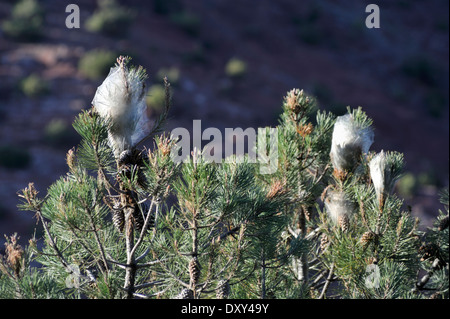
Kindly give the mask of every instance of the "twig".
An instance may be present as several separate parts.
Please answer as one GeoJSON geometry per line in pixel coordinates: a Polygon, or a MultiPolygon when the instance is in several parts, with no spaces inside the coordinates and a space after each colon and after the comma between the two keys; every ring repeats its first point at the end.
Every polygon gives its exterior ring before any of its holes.
{"type": "Polygon", "coordinates": [[[261,299],[266,299],[266,269],[265,260],[263,257],[261,267],[262,271],[261,278],[261,299]]]}
{"type": "Polygon", "coordinates": [[[432,270],[423,276],[416,284],[415,288],[412,289],[412,292],[417,292],[421,290],[425,290],[424,286],[425,286],[433,275],[435,271],[439,270],[441,265],[441,262],[439,258],[435,258],[435,259],[432,264],[432,270]]]}
{"type": "Polygon", "coordinates": [[[135,288],[136,290],[146,288],[155,286],[163,283],[165,281],[161,280],[157,280],[155,281],[154,281],[142,284],[135,286],[135,288]]]}
{"type": "Polygon", "coordinates": [[[320,280],[325,276],[326,272],[327,271],[322,271],[315,279],[311,284],[312,287],[316,288],[320,286],[321,285],[320,280]]]}
{"type": "Polygon", "coordinates": [[[35,212],[39,218],[40,219],[43,226],[45,232],[48,238],[50,246],[51,246],[60,260],[65,269],[72,275],[73,271],[63,256],[61,252],[56,245],[52,236],[51,235],[43,217],[41,212],[39,210],[35,212]]]}
{"type": "Polygon", "coordinates": [[[150,247],[148,247],[141,255],[136,258],[136,262],[140,261],[142,259],[147,256],[150,251],[151,251],[150,247]]]}
{"type": "MultiPolygon", "coordinates": [[[[130,252],[130,255],[134,255],[137,249],[141,244],[143,240],[145,234],[150,220],[151,214],[152,209],[155,202],[152,198],[151,202],[150,207],[147,214],[145,221],[140,233],[139,237],[137,241],[134,245],[130,252]]],[[[159,210],[159,206],[157,202],[156,209],[155,215],[156,214],[157,215],[159,210]]]]}
{"type": "Polygon", "coordinates": [[[143,268],[147,267],[164,262],[165,261],[169,260],[169,258],[165,258],[161,260],[157,259],[146,263],[138,264],[137,265],[138,270],[139,268],[143,268]]]}
{"type": "MultiPolygon", "coordinates": [[[[92,215],[92,211],[91,209],[80,196],[78,196],[82,204],[84,205],[89,217],[89,221],[93,230],[94,235],[98,248],[100,252],[100,255],[105,267],[107,273],[109,269],[106,258],[104,249],[99,237],[98,238],[98,234],[94,220],[92,215]]],[[[102,267],[99,268],[102,270],[102,267]]]]}
{"type": "Polygon", "coordinates": [[[126,269],[128,265],[123,263],[118,262],[110,259],[107,260],[107,261],[116,265],[120,268],[125,269],[126,269]]]}
{"type": "Polygon", "coordinates": [[[321,293],[318,299],[324,299],[325,295],[330,283],[331,283],[333,276],[333,274],[335,265],[334,262],[331,266],[330,270],[323,288],[321,293]]]}
{"type": "Polygon", "coordinates": [[[132,293],[133,297],[135,297],[143,299],[150,299],[150,296],[144,294],[138,293],[133,293],[133,295],[132,293]]]}
{"type": "MultiPolygon", "coordinates": [[[[129,191],[124,194],[121,194],[121,204],[124,208],[125,221],[124,230],[125,239],[126,255],[126,265],[127,265],[125,273],[124,288],[127,292],[127,298],[130,299],[133,297],[135,281],[136,269],[136,263],[133,249],[135,236],[134,229],[133,215],[134,209],[133,207],[134,199],[130,191],[129,191]]],[[[121,190],[126,190],[122,181],[121,180],[120,185],[121,190]]]]}
{"type": "Polygon", "coordinates": [[[170,286],[167,287],[161,290],[150,295],[147,295],[148,298],[156,296],[158,296],[164,293],[168,290],[170,286]]]}
{"type": "Polygon", "coordinates": [[[321,227],[318,227],[316,228],[309,233],[308,234],[305,238],[307,240],[309,240],[313,238],[318,235],[321,229],[319,228],[321,227]]]}

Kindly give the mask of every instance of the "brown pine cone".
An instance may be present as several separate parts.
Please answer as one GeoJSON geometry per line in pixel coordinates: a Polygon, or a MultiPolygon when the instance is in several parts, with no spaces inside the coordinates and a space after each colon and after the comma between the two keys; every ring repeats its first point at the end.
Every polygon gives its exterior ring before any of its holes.
{"type": "Polygon", "coordinates": [[[190,260],[189,265],[189,270],[190,278],[192,285],[196,285],[200,276],[200,271],[198,259],[197,257],[194,257],[190,260]]]}
{"type": "Polygon", "coordinates": [[[345,214],[343,214],[338,217],[338,223],[341,228],[343,232],[347,232],[349,228],[349,219],[347,215],[345,214]]]}
{"type": "Polygon", "coordinates": [[[375,233],[371,231],[366,231],[362,236],[360,240],[360,242],[363,246],[365,249],[375,238],[375,233]]]}
{"type": "Polygon", "coordinates": [[[320,238],[320,248],[322,252],[325,251],[329,244],[329,240],[326,234],[322,234],[320,238]]]}

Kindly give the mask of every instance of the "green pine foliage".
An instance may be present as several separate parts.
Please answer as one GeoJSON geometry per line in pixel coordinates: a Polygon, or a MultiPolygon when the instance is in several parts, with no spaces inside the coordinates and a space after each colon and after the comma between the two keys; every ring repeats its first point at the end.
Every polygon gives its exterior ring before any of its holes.
{"type": "MultiPolygon", "coordinates": [[[[369,152],[372,121],[361,108],[348,110],[345,124],[351,134],[333,132],[338,118],[330,113],[318,110],[314,98],[299,89],[290,90],[284,99],[277,133],[278,147],[277,170],[271,174],[262,174],[258,165],[247,156],[240,158],[233,156],[218,163],[207,162],[202,155],[202,150],[194,150],[188,160],[182,163],[174,162],[173,155],[177,149],[176,140],[160,132],[171,103],[169,82],[165,81],[165,109],[151,133],[154,143],[150,149],[135,144],[116,156],[108,138],[114,118],[101,117],[95,108],[80,113],[72,124],[82,139],[80,144],[67,152],[68,172],[51,185],[42,198],[32,183],[20,193],[20,209],[31,211],[43,229],[43,238],[33,237],[25,248],[19,246],[16,234],[7,238],[4,255],[0,260],[0,298],[280,298],[324,299],[329,298],[448,298],[448,190],[441,195],[445,211],[440,211],[435,225],[426,232],[419,230],[419,220],[412,217],[403,200],[394,191],[395,181],[402,175],[403,157],[399,152],[369,152]],[[344,144],[345,137],[353,139],[344,144]]],[[[122,63],[123,72],[134,72],[122,63]]],[[[268,137],[259,135],[258,140],[268,137]]]]}

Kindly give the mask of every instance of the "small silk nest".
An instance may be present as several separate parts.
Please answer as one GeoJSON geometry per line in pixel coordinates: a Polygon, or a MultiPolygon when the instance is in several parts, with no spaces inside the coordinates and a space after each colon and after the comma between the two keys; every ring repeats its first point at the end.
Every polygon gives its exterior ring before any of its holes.
{"type": "Polygon", "coordinates": [[[334,169],[341,172],[348,172],[353,171],[360,158],[361,155],[367,153],[374,140],[374,133],[370,127],[361,127],[353,118],[351,114],[346,114],[346,115],[338,117],[335,123],[332,138],[332,142],[330,154],[331,159],[334,169]]]}
{"type": "Polygon", "coordinates": [[[343,191],[328,191],[325,201],[325,207],[328,215],[334,224],[340,224],[343,219],[348,220],[354,212],[355,206],[354,204],[343,191]]]}
{"type": "Polygon", "coordinates": [[[98,87],[92,103],[99,114],[110,122],[108,141],[114,152],[115,157],[118,158],[123,151],[131,148],[137,144],[146,134],[148,130],[148,119],[146,115],[145,88],[145,81],[147,77],[146,71],[141,67],[137,68],[128,68],[127,65],[130,59],[121,56],[117,60],[116,65],[112,68],[102,84],[98,87]]]}
{"type": "Polygon", "coordinates": [[[374,156],[369,163],[370,174],[375,190],[378,202],[381,203],[384,201],[384,197],[386,185],[390,178],[390,171],[385,169],[386,163],[386,157],[383,151],[381,152],[374,156]]]}
{"type": "Polygon", "coordinates": [[[370,160],[369,165],[370,174],[375,190],[378,202],[381,208],[383,207],[387,196],[393,189],[396,181],[399,176],[402,169],[403,163],[403,156],[399,153],[394,152],[392,153],[385,153],[382,151],[377,154],[370,160]]]}

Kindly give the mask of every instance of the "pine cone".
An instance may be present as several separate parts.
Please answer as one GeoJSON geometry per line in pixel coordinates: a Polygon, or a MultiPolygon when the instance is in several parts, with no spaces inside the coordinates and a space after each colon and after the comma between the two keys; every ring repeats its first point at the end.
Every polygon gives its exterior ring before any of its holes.
{"type": "MultiPolygon", "coordinates": [[[[125,217],[124,210],[120,208],[120,203],[118,202],[113,205],[112,220],[114,225],[119,232],[123,232],[125,223],[125,217]]],[[[133,218],[134,227],[139,233],[144,225],[145,221],[145,215],[142,214],[137,204],[134,207],[132,214],[133,218]]],[[[154,216],[150,216],[150,219],[147,228],[147,230],[151,229],[154,225],[154,216]]],[[[144,214],[148,214],[148,204],[142,204],[142,207],[144,214]]]]}
{"type": "Polygon", "coordinates": [[[144,151],[140,151],[136,149],[130,150],[129,149],[124,151],[120,154],[118,161],[119,166],[126,165],[139,165],[137,166],[142,167],[144,166],[144,162],[148,162],[148,154],[144,151]]]}
{"type": "Polygon", "coordinates": [[[194,295],[192,290],[185,288],[174,298],[177,299],[194,299],[194,295]]]}
{"type": "Polygon", "coordinates": [[[217,285],[216,292],[216,298],[219,299],[228,299],[230,292],[230,286],[228,280],[220,280],[217,285]]]}
{"type": "MultiPolygon", "coordinates": [[[[134,209],[133,214],[135,229],[139,232],[141,231],[144,225],[145,221],[145,219],[148,213],[149,207],[147,203],[143,203],[141,207],[142,209],[142,213],[141,211],[138,205],[139,204],[136,204],[134,209]]],[[[151,229],[154,225],[154,218],[153,213],[150,217],[150,218],[149,222],[147,226],[147,230],[151,229]]]]}
{"type": "Polygon", "coordinates": [[[320,240],[320,248],[322,252],[325,251],[329,244],[329,240],[326,234],[322,234],[320,240]]]}
{"type": "Polygon", "coordinates": [[[112,218],[113,223],[116,228],[119,232],[123,232],[125,222],[125,218],[124,213],[122,209],[119,209],[120,205],[120,203],[116,202],[113,207],[112,218]]]}
{"type": "Polygon", "coordinates": [[[307,221],[311,221],[312,215],[312,209],[308,209],[310,208],[306,206],[302,206],[303,211],[305,215],[305,217],[307,221]]]}
{"type": "Polygon", "coordinates": [[[136,205],[133,211],[134,227],[139,233],[141,231],[143,226],[144,226],[145,220],[140,210],[136,205]]]}
{"type": "Polygon", "coordinates": [[[124,150],[120,155],[118,160],[119,168],[119,176],[124,175],[127,179],[131,179],[132,173],[133,171],[137,176],[137,184],[143,188],[147,187],[147,180],[143,171],[144,166],[145,166],[144,162],[148,160],[148,155],[143,151],[141,152],[137,150],[124,150]]]}
{"type": "Polygon", "coordinates": [[[442,231],[449,227],[449,217],[448,215],[439,221],[438,230],[441,231],[442,231]]]}
{"type": "Polygon", "coordinates": [[[194,257],[190,260],[189,265],[189,272],[190,276],[191,284],[195,286],[200,276],[200,271],[198,259],[197,257],[194,257]]]}
{"type": "Polygon", "coordinates": [[[341,228],[343,232],[347,232],[349,228],[349,219],[347,215],[348,214],[343,214],[338,217],[338,223],[341,228]]]}
{"type": "Polygon", "coordinates": [[[371,231],[366,231],[362,236],[360,240],[360,242],[363,246],[365,249],[375,238],[375,233],[371,231]]]}

